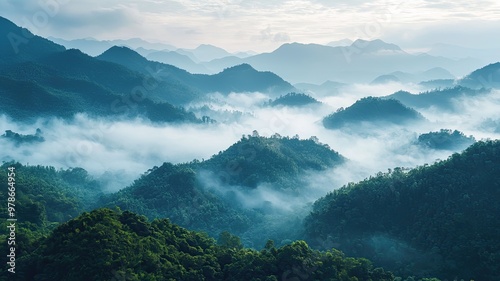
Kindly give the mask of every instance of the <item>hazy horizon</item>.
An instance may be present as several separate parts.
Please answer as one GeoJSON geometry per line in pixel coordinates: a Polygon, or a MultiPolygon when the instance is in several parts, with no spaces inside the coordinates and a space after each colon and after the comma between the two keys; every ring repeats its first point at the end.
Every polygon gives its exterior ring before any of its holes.
{"type": "Polygon", "coordinates": [[[437,44],[446,44],[475,49],[491,49],[500,48],[500,44],[494,35],[500,28],[500,3],[492,1],[476,1],[472,3],[464,1],[449,2],[428,0],[407,2],[387,1],[342,1],[335,3],[317,0],[299,1],[257,1],[227,0],[207,1],[202,4],[195,1],[152,0],[146,1],[129,0],[87,1],[83,3],[69,2],[65,0],[45,1],[4,1],[0,3],[0,15],[40,36],[61,38],[67,40],[90,38],[105,40],[140,38],[147,41],[173,45],[179,48],[195,48],[201,44],[208,44],[220,47],[230,52],[254,51],[259,52],[271,52],[283,44],[292,42],[322,44],[345,39],[381,40],[395,44],[410,52],[426,51],[437,44]]]}

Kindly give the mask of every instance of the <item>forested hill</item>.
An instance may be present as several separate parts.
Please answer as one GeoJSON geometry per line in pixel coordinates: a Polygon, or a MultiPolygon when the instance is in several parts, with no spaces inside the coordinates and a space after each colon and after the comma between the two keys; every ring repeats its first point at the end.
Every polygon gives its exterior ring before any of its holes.
{"type": "Polygon", "coordinates": [[[403,125],[412,122],[416,122],[425,120],[421,114],[414,110],[405,106],[398,101],[393,99],[385,99],[374,97],[366,97],[357,101],[352,105],[346,108],[342,108],[326,117],[323,120],[324,127],[330,129],[337,129],[350,126],[358,126],[362,124],[385,125],[390,124],[403,125]]]}
{"type": "Polygon", "coordinates": [[[327,252],[313,251],[304,241],[298,241],[276,249],[271,240],[262,251],[244,249],[237,238],[228,233],[222,233],[217,242],[203,234],[189,231],[176,225],[165,219],[148,222],[144,217],[128,212],[113,211],[108,209],[98,209],[63,224],[56,229],[46,239],[38,240],[36,249],[20,258],[16,274],[17,280],[173,280],[226,280],[237,281],[260,280],[265,281],[292,280],[329,280],[350,281],[354,280],[393,281],[394,275],[379,268],[374,268],[367,259],[346,258],[341,252],[333,249],[327,252]]]}
{"type": "Polygon", "coordinates": [[[250,190],[263,183],[269,184],[277,191],[282,191],[293,195],[297,190],[307,188],[299,181],[299,176],[310,170],[320,171],[344,162],[344,158],[336,152],[317,142],[314,138],[310,140],[301,140],[297,138],[279,137],[268,138],[256,136],[246,136],[224,151],[203,162],[195,160],[189,163],[175,165],[166,163],[149,171],[131,185],[116,193],[105,197],[96,205],[111,207],[115,206],[145,215],[150,218],[158,218],[167,217],[184,227],[205,231],[215,236],[222,229],[238,234],[245,232],[251,225],[259,222],[257,214],[243,207],[243,203],[235,199],[230,200],[219,193],[212,192],[212,188],[225,187],[229,191],[236,192],[250,190]],[[210,173],[211,177],[207,176],[206,172],[210,173]]]}
{"type": "Polygon", "coordinates": [[[285,95],[283,95],[269,102],[270,107],[271,106],[283,106],[298,107],[305,106],[313,104],[320,104],[320,102],[314,98],[308,95],[303,93],[298,93],[292,92],[285,95]]]}
{"type": "Polygon", "coordinates": [[[239,141],[226,150],[215,155],[210,159],[196,165],[199,169],[209,170],[213,172],[222,180],[224,184],[244,186],[254,188],[259,184],[264,182],[273,183],[283,183],[291,179],[295,181],[294,177],[308,170],[321,171],[342,163],[344,159],[341,155],[328,147],[328,145],[321,144],[314,136],[307,140],[301,140],[297,137],[292,138],[275,135],[270,138],[262,137],[258,136],[258,132],[254,132],[253,136],[245,136],[239,141]]]}
{"type": "Polygon", "coordinates": [[[315,203],[313,211],[306,220],[305,228],[309,239],[318,245],[337,245],[349,255],[364,256],[400,274],[412,274],[431,275],[450,280],[500,280],[500,245],[497,240],[500,235],[500,141],[476,142],[461,154],[454,154],[448,159],[429,166],[418,167],[407,172],[400,169],[376,176],[356,184],[350,184],[326,196],[315,203]]]}

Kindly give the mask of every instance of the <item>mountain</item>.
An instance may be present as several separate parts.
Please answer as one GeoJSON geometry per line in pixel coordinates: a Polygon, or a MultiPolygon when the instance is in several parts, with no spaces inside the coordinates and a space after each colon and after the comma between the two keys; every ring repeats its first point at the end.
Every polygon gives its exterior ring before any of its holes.
{"type": "Polygon", "coordinates": [[[353,128],[362,124],[385,125],[393,124],[398,125],[406,124],[412,122],[419,122],[425,120],[421,114],[410,108],[405,106],[400,102],[394,99],[385,99],[373,97],[367,97],[359,100],[349,107],[339,109],[338,111],[331,114],[323,119],[323,124],[325,128],[332,129],[337,129],[345,127],[349,127],[353,128]]]}
{"type": "Polygon", "coordinates": [[[273,107],[280,106],[299,107],[314,104],[319,104],[321,103],[317,100],[308,95],[301,93],[297,93],[293,92],[282,96],[281,96],[269,102],[269,106],[275,106],[273,107]]]}
{"type": "Polygon", "coordinates": [[[151,219],[167,217],[181,226],[196,230],[204,231],[215,237],[221,230],[227,230],[242,237],[246,245],[261,245],[268,239],[282,241],[295,238],[299,229],[300,220],[295,217],[301,215],[298,208],[304,208],[300,203],[297,207],[297,214],[291,218],[281,214],[278,203],[272,203],[272,196],[279,196],[285,198],[292,198],[308,193],[308,184],[301,179],[306,173],[323,171],[345,162],[344,158],[336,152],[321,144],[316,139],[304,140],[276,136],[272,138],[266,138],[255,136],[246,136],[226,150],[215,155],[204,161],[195,160],[189,163],[175,165],[168,163],[152,168],[130,186],[102,198],[94,207],[117,207],[145,215],[151,219]],[[285,225],[298,227],[283,228],[285,225]]]}
{"type": "Polygon", "coordinates": [[[242,59],[234,57],[228,57],[212,61],[204,64],[209,70],[217,72],[226,67],[237,64],[247,63],[258,69],[271,71],[293,83],[304,83],[321,84],[328,80],[346,83],[368,83],[378,76],[398,71],[413,73],[423,72],[436,67],[453,70],[456,75],[463,75],[482,63],[474,59],[465,59],[455,60],[442,57],[436,57],[425,54],[415,55],[404,52],[396,45],[377,40],[370,41],[362,40],[357,40],[349,46],[340,46],[334,47],[315,44],[285,43],[271,53],[264,53],[242,59]]]}
{"type": "Polygon", "coordinates": [[[326,44],[328,46],[333,47],[344,46],[348,46],[352,45],[353,41],[349,39],[340,39],[342,40],[332,41],[326,44]]]}
{"type": "Polygon", "coordinates": [[[336,152],[332,150],[326,145],[321,144],[313,138],[306,140],[300,140],[297,138],[282,137],[278,135],[268,138],[258,136],[258,132],[254,131],[253,136],[246,136],[226,150],[199,164],[199,169],[207,170],[219,175],[221,179],[225,184],[255,188],[260,184],[267,183],[272,183],[281,188],[291,187],[294,189],[301,188],[296,177],[307,171],[321,171],[339,164],[343,162],[344,158],[336,152]],[[233,174],[228,168],[238,171],[233,174]]]}
{"type": "Polygon", "coordinates": [[[172,65],[181,69],[183,69],[191,73],[204,74],[213,74],[206,67],[201,64],[196,63],[187,56],[178,53],[174,51],[153,51],[146,56],[147,59],[151,61],[155,61],[163,63],[172,65]]]}
{"type": "Polygon", "coordinates": [[[383,98],[386,99],[394,99],[399,101],[407,107],[424,108],[436,107],[442,110],[446,110],[450,111],[457,110],[457,105],[456,101],[461,98],[472,97],[483,95],[490,92],[487,90],[475,90],[460,86],[456,86],[452,88],[437,89],[415,94],[405,91],[399,91],[383,98]]]}
{"type": "Polygon", "coordinates": [[[215,59],[219,59],[225,57],[230,56],[231,54],[225,50],[221,48],[211,45],[207,44],[203,44],[196,47],[198,48],[192,49],[181,49],[184,51],[192,53],[196,58],[199,62],[207,62],[215,59]]]}
{"type": "Polygon", "coordinates": [[[379,84],[383,84],[397,82],[401,83],[402,82],[400,78],[397,75],[393,74],[389,74],[387,75],[383,75],[379,76],[373,80],[370,84],[375,85],[379,84]]]}
{"type": "Polygon", "coordinates": [[[381,84],[389,82],[414,83],[419,83],[423,81],[436,80],[441,79],[439,80],[448,79],[452,80],[456,78],[447,70],[440,67],[436,67],[422,72],[414,73],[408,73],[399,71],[393,72],[389,74],[379,76],[370,83],[375,84],[381,84]]]}
{"type": "Polygon", "coordinates": [[[311,93],[311,95],[316,96],[334,96],[339,93],[339,90],[343,87],[347,86],[347,84],[328,80],[323,83],[319,85],[310,83],[298,83],[293,85],[298,89],[307,93],[311,93]]]}
{"type": "Polygon", "coordinates": [[[0,16],[0,69],[4,68],[9,65],[17,63],[35,60],[46,56],[52,54],[64,51],[64,47],[39,36],[34,35],[28,30],[15,25],[14,23],[0,16]]]}
{"type": "Polygon", "coordinates": [[[310,241],[314,241],[316,245],[335,245],[349,255],[361,256],[373,259],[377,265],[381,265],[401,275],[435,276],[444,280],[499,280],[500,246],[498,239],[500,234],[500,141],[477,142],[460,154],[455,153],[446,160],[407,171],[397,167],[392,172],[379,174],[356,184],[350,184],[325,196],[314,204],[314,209],[306,220],[305,230],[310,241]]]}
{"type": "Polygon", "coordinates": [[[463,86],[468,87],[475,89],[488,88],[496,88],[496,89],[500,88],[500,62],[496,62],[498,63],[493,63],[486,66],[482,68],[476,70],[471,73],[458,81],[458,84],[463,86]]]}
{"type": "Polygon", "coordinates": [[[372,40],[368,40],[358,39],[352,43],[350,47],[355,47],[361,50],[361,52],[366,53],[388,52],[392,51],[395,52],[403,52],[403,50],[398,46],[394,44],[388,43],[385,42],[379,39],[372,40]]]}
{"type": "MultiPolygon", "coordinates": [[[[294,90],[293,86],[276,75],[270,72],[261,72],[256,70],[248,64],[237,65],[223,70],[222,72],[212,75],[192,74],[186,71],[170,65],[149,61],[134,51],[125,47],[117,47],[115,46],[97,57],[98,59],[123,65],[128,68],[145,74],[154,70],[161,78],[179,82],[183,85],[189,85],[191,88],[203,93],[218,92],[225,94],[232,92],[253,92],[257,91],[271,93],[275,95],[284,92],[294,90]]],[[[196,96],[185,97],[187,102],[193,100],[196,96]]]]}
{"type": "Polygon", "coordinates": [[[447,129],[442,129],[438,132],[431,132],[419,135],[418,138],[417,143],[422,146],[434,149],[455,150],[459,151],[464,149],[471,145],[477,140],[472,136],[466,137],[462,132],[455,130],[454,131],[447,129]]]}
{"type": "MultiPolygon", "coordinates": [[[[194,115],[161,100],[155,98],[155,96],[172,94],[176,87],[150,88],[149,93],[145,90],[141,93],[148,96],[136,96],[132,98],[133,90],[142,85],[148,79],[142,75],[117,64],[101,61],[87,55],[78,50],[71,49],[64,51],[52,53],[32,61],[14,64],[7,69],[0,71],[0,91],[3,101],[0,105],[0,110],[14,118],[21,120],[35,120],[40,117],[55,117],[71,118],[74,114],[82,112],[94,116],[134,117],[141,116],[157,122],[198,122],[194,115]]],[[[183,93],[188,92],[180,89],[183,93]]]]}
{"type": "Polygon", "coordinates": [[[96,56],[102,53],[113,46],[125,46],[134,49],[140,48],[151,49],[156,51],[165,50],[173,50],[177,49],[176,47],[171,45],[159,43],[153,43],[143,40],[139,38],[135,38],[124,40],[98,40],[93,38],[89,38],[70,40],[66,40],[59,38],[49,37],[49,39],[59,44],[64,46],[69,49],[78,49],[87,54],[91,56],[96,56]]]}
{"type": "Polygon", "coordinates": [[[21,280],[214,280],[246,281],[251,280],[298,280],[298,276],[321,280],[333,280],[346,281],[355,280],[394,281],[394,275],[380,268],[374,268],[368,259],[346,258],[343,253],[334,249],[324,252],[314,251],[303,241],[297,241],[280,248],[275,247],[273,241],[269,241],[263,250],[245,249],[241,246],[239,238],[227,232],[222,232],[217,242],[204,234],[188,230],[172,223],[167,219],[148,221],[142,216],[129,212],[113,211],[109,209],[98,209],[88,213],[83,213],[79,217],[57,227],[47,238],[25,246],[33,247],[33,251],[26,255],[16,269],[21,280]]]}
{"type": "Polygon", "coordinates": [[[418,84],[424,87],[430,90],[430,89],[434,89],[451,88],[455,86],[455,79],[436,79],[434,80],[423,81],[418,84]]]}
{"type": "Polygon", "coordinates": [[[150,218],[168,218],[178,224],[192,229],[205,231],[212,235],[217,235],[221,229],[228,230],[232,232],[241,233],[249,228],[249,217],[203,188],[197,178],[195,170],[188,166],[165,163],[161,166],[153,168],[127,188],[103,198],[96,206],[117,206],[124,210],[137,212],[150,218]]]}

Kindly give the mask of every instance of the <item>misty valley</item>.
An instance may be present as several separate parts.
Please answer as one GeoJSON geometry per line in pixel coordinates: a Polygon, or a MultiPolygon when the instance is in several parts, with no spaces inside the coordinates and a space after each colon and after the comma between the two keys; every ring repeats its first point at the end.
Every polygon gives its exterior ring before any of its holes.
{"type": "Polygon", "coordinates": [[[15,267],[15,275],[0,275],[0,280],[202,280],[289,281],[312,280],[379,281],[500,280],[500,62],[415,55],[382,40],[359,40],[345,46],[287,43],[272,52],[256,54],[232,54],[209,44],[193,49],[167,49],[139,40],[139,47],[126,40],[110,45],[110,41],[66,40],[40,37],[0,16],[0,205],[1,223],[0,240],[8,242],[14,230],[9,230],[10,197],[15,199],[15,243],[0,242],[3,272],[15,267]]]}

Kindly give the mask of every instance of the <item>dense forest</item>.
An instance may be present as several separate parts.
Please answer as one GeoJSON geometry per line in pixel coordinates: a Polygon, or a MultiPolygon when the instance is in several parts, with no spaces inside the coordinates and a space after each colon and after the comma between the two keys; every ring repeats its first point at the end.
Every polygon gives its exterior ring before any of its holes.
{"type": "Polygon", "coordinates": [[[467,136],[463,133],[457,130],[443,129],[437,132],[431,132],[422,134],[418,136],[417,143],[422,146],[434,149],[459,150],[462,150],[473,144],[477,140],[472,136],[467,136]]]}
{"type": "Polygon", "coordinates": [[[221,233],[217,242],[203,233],[192,232],[173,224],[167,218],[148,222],[145,217],[125,211],[105,209],[98,209],[88,213],[83,213],[78,217],[60,225],[48,236],[34,242],[32,251],[23,255],[19,260],[19,267],[16,274],[17,280],[170,280],[218,280],[267,281],[288,280],[393,281],[394,276],[380,268],[375,268],[367,259],[346,258],[342,252],[333,249],[325,252],[314,251],[303,241],[297,241],[277,249],[271,240],[260,251],[243,248],[238,238],[226,232],[221,233]]]}
{"type": "MultiPolygon", "coordinates": [[[[313,138],[306,140],[277,136],[269,138],[259,136],[255,131],[253,136],[247,135],[227,149],[204,161],[195,160],[191,162],[177,165],[167,163],[149,170],[131,185],[116,193],[104,196],[96,206],[119,207],[124,210],[128,210],[145,215],[151,219],[168,217],[175,223],[193,230],[202,230],[213,236],[217,235],[221,229],[243,236],[246,244],[258,246],[270,238],[277,239],[278,243],[285,239],[296,238],[295,229],[281,229],[276,217],[268,217],[276,212],[275,207],[265,202],[248,207],[246,203],[262,184],[283,196],[297,196],[302,192],[306,192],[304,183],[300,176],[309,171],[321,171],[343,163],[345,158],[313,138]]],[[[293,219],[286,223],[290,226],[295,224],[300,228],[299,221],[293,219]]]]}
{"type": "Polygon", "coordinates": [[[382,173],[356,184],[350,184],[329,194],[315,203],[313,211],[306,220],[305,229],[308,238],[314,246],[334,245],[350,255],[366,257],[400,275],[416,274],[422,276],[435,276],[450,280],[458,279],[473,280],[499,280],[500,249],[498,242],[500,235],[500,205],[497,199],[500,195],[500,141],[476,142],[461,154],[454,154],[448,159],[429,166],[425,165],[408,171],[400,168],[395,169],[386,173],[382,173]]]}
{"type": "Polygon", "coordinates": [[[275,99],[268,102],[268,105],[276,107],[277,106],[284,106],[297,107],[309,105],[314,104],[320,104],[320,102],[314,98],[308,95],[303,93],[298,93],[292,92],[285,95],[283,95],[275,99]]]}
{"type": "MultiPolygon", "coordinates": [[[[0,280],[135,280],[354,281],[500,281],[500,140],[500,123],[498,91],[500,87],[500,63],[494,63],[458,77],[442,67],[416,70],[427,65],[427,60],[436,60],[458,74],[458,61],[424,54],[416,56],[380,40],[360,40],[338,47],[315,44],[286,43],[271,53],[234,55],[220,48],[206,45],[190,50],[136,39],[105,41],[91,39],[73,40],[103,46],[96,57],[55,43],[0,17],[0,199],[0,262],[4,264],[0,280]],[[166,63],[149,60],[155,52],[185,58],[207,74],[196,74],[166,63]],[[141,47],[112,46],[118,42],[140,42],[141,47]],[[297,77],[294,86],[269,69],[288,77],[297,77]],[[386,71],[385,65],[401,66],[405,69],[386,71]],[[5,255],[15,253],[15,269],[9,262],[14,256],[5,255]],[[3,274],[8,267],[17,274],[3,274]],[[167,47],[158,51],[151,46],[167,47]]],[[[289,36],[268,27],[259,34],[275,43],[289,36]]],[[[71,41],[54,38],[58,43],[71,41]]]]}

